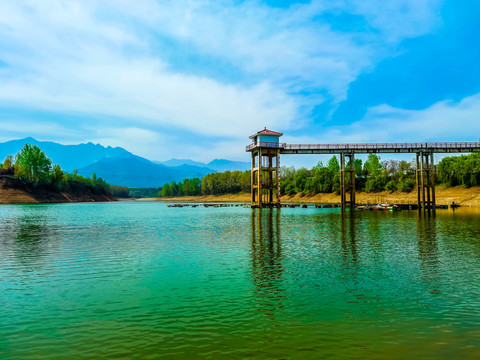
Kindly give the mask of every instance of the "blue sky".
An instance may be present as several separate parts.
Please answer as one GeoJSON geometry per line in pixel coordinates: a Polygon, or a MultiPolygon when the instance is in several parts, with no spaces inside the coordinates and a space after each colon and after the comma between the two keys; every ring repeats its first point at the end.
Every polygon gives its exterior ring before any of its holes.
{"type": "Polygon", "coordinates": [[[265,127],[285,133],[283,140],[290,143],[441,141],[478,141],[480,134],[480,1],[427,0],[231,1],[178,0],[174,1],[86,0],[44,0],[40,1],[2,1],[0,5],[0,141],[28,137],[70,144],[92,141],[104,145],[119,146],[153,160],[166,160],[172,157],[208,161],[217,158],[249,160],[244,150],[250,135],[265,127]]]}

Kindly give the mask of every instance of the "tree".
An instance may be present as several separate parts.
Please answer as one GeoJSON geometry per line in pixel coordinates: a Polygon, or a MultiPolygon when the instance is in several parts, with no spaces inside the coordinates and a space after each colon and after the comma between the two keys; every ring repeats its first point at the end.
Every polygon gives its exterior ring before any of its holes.
{"type": "Polygon", "coordinates": [[[314,168],[311,170],[319,170],[323,168],[324,168],[324,166],[322,162],[323,161],[318,161],[318,162],[314,168]]]}
{"type": "Polygon", "coordinates": [[[52,172],[50,176],[52,185],[57,188],[60,189],[61,189],[64,177],[64,173],[60,166],[61,165],[55,164],[53,167],[52,172]]]}
{"type": "Polygon", "coordinates": [[[338,159],[335,155],[329,160],[327,167],[332,174],[333,175],[336,173],[340,171],[340,167],[338,159]]]}
{"type": "Polygon", "coordinates": [[[378,176],[383,168],[383,167],[380,162],[380,158],[378,155],[374,154],[369,154],[367,160],[364,165],[364,169],[369,173],[367,174],[374,176],[378,176]]]}
{"type": "Polygon", "coordinates": [[[306,192],[305,186],[307,182],[308,174],[308,170],[305,168],[300,168],[296,173],[294,177],[294,184],[295,190],[297,193],[306,192]]]}
{"type": "Polygon", "coordinates": [[[355,174],[359,176],[362,175],[362,160],[360,159],[355,159],[354,162],[354,166],[355,174]]]}
{"type": "Polygon", "coordinates": [[[6,169],[13,167],[13,159],[12,155],[8,155],[5,159],[3,163],[3,168],[6,169]]]}
{"type": "Polygon", "coordinates": [[[16,171],[16,176],[23,178],[35,184],[45,181],[48,177],[51,167],[52,162],[40,148],[35,145],[25,144],[21,151],[17,154],[15,163],[16,171]]]}
{"type": "Polygon", "coordinates": [[[406,174],[410,173],[412,171],[412,167],[411,163],[408,162],[404,160],[401,160],[399,166],[398,171],[403,173],[406,174]]]}
{"type": "Polygon", "coordinates": [[[394,174],[398,172],[400,167],[400,162],[396,160],[391,159],[389,160],[384,161],[381,163],[385,170],[390,174],[394,174]]]}
{"type": "Polygon", "coordinates": [[[162,188],[161,192],[161,196],[163,197],[167,197],[171,196],[171,191],[170,186],[169,184],[165,184],[162,188]]]}

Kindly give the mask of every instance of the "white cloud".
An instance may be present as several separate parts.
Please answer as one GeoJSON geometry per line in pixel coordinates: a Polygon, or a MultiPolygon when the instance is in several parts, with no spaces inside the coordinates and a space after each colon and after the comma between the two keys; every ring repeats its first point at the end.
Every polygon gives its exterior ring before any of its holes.
{"type": "Polygon", "coordinates": [[[480,141],[480,93],[466,98],[458,102],[447,100],[439,102],[423,110],[410,110],[395,108],[385,104],[369,108],[366,114],[362,120],[348,125],[331,128],[326,131],[320,142],[336,143],[365,142],[414,142],[433,141],[480,141]]]}
{"type": "Polygon", "coordinates": [[[0,129],[2,129],[0,137],[0,141],[8,141],[17,138],[30,137],[35,137],[39,140],[48,140],[55,141],[59,140],[63,142],[65,138],[76,137],[80,134],[78,131],[67,127],[57,123],[46,121],[41,121],[43,122],[20,119],[7,118],[0,121],[0,129]],[[8,137],[3,134],[11,134],[8,137]],[[56,136],[55,134],[59,134],[61,136],[56,136]]]}
{"type": "Polygon", "coordinates": [[[375,28],[381,31],[382,35],[389,41],[398,41],[406,38],[424,35],[441,24],[440,11],[444,0],[373,0],[369,1],[361,0],[351,0],[352,13],[357,13],[365,17],[368,22],[375,28]]]}
{"type": "MultiPolygon", "coordinates": [[[[315,18],[324,11],[344,11],[362,14],[373,26],[392,36],[383,36],[395,43],[406,37],[425,33],[435,22],[435,1],[391,1],[388,5],[368,6],[356,1],[318,1],[285,9],[272,9],[254,0],[235,5],[233,1],[159,1],[147,0],[136,2],[126,0],[84,1],[51,0],[0,2],[0,60],[7,65],[0,68],[0,106],[57,112],[100,119],[99,128],[110,128],[109,136],[95,136],[111,145],[128,143],[122,129],[142,129],[137,135],[145,143],[129,147],[153,159],[156,151],[162,151],[156,144],[159,128],[184,130],[203,136],[226,136],[240,144],[253,132],[265,126],[280,130],[299,129],[308,124],[308,110],[326,99],[325,95],[303,96],[302,92],[326,93],[337,102],[345,99],[349,85],[362,72],[373,67],[376,61],[385,56],[387,46],[374,32],[362,34],[333,31],[329,24],[318,22],[315,18]],[[174,55],[185,47],[197,56],[220,61],[238,71],[242,80],[232,79],[227,74],[195,75],[195,69],[177,69],[174,55]],[[382,11],[403,13],[393,23],[382,11]],[[114,117],[122,119],[121,130],[115,131],[114,117]]],[[[216,144],[212,149],[229,153],[232,148],[230,141],[216,144]]],[[[177,148],[200,152],[196,144],[180,144],[177,148]]],[[[82,130],[83,124],[62,124],[65,128],[82,130]]],[[[185,152],[184,157],[195,157],[185,152]]]]}
{"type": "Polygon", "coordinates": [[[96,127],[87,129],[92,135],[87,141],[94,143],[98,143],[103,145],[107,144],[113,147],[121,147],[139,156],[151,158],[152,154],[161,153],[163,149],[168,148],[168,139],[157,132],[146,129],[135,127],[96,127]]]}

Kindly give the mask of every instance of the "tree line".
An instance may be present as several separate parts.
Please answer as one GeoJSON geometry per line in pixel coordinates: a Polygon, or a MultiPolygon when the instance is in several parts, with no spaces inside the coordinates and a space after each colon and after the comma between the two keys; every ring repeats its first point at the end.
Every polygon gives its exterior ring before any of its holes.
{"type": "Polygon", "coordinates": [[[156,195],[160,197],[183,196],[209,195],[232,194],[250,191],[250,171],[241,171],[235,170],[216,173],[212,173],[205,175],[202,179],[198,178],[185,179],[182,181],[177,182],[173,181],[162,186],[156,195]]]}
{"type": "Polygon", "coordinates": [[[53,164],[51,159],[36,145],[25,144],[19,152],[14,156],[9,154],[1,165],[1,174],[12,176],[22,181],[35,187],[41,187],[61,191],[65,191],[84,192],[89,191],[96,194],[110,194],[110,186],[101,178],[97,178],[95,173],[89,178],[78,175],[76,168],[72,173],[64,172],[59,164],[53,164]]]}
{"type": "MultiPolygon", "coordinates": [[[[411,192],[415,187],[416,183],[415,172],[416,168],[415,161],[382,160],[377,154],[369,154],[365,162],[360,159],[354,160],[356,190],[368,192],[391,191],[411,192]]],[[[288,167],[281,167],[280,174],[280,183],[281,195],[329,193],[340,191],[340,166],[337,156],[333,156],[325,165],[321,162],[311,169],[288,167]]],[[[219,173],[213,173],[206,175],[201,179],[186,179],[180,182],[171,182],[160,187],[157,196],[162,197],[193,195],[215,195],[245,193],[250,193],[251,171],[226,171],[219,173]]],[[[476,153],[468,155],[445,157],[436,166],[436,185],[455,186],[480,186],[480,154],[476,153]]]]}

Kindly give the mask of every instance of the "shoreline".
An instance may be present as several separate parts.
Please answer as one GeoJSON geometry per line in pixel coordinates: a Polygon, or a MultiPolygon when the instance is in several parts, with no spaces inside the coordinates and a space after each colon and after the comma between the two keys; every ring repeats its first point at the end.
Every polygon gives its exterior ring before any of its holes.
{"type": "MultiPolygon", "coordinates": [[[[448,205],[453,202],[463,206],[480,207],[480,187],[465,188],[461,187],[445,188],[437,187],[435,192],[437,205],[448,205]]],[[[403,204],[417,204],[417,193],[414,191],[409,193],[384,191],[376,193],[356,192],[356,204],[376,204],[385,202],[403,204]]],[[[230,194],[228,195],[212,195],[192,196],[161,198],[120,199],[118,200],[133,201],[149,201],[209,203],[218,202],[233,202],[250,203],[250,194],[230,194]]],[[[330,204],[340,204],[340,195],[333,193],[324,193],[326,194],[307,195],[301,196],[298,194],[289,196],[285,195],[281,197],[281,203],[307,203],[330,204]]]]}
{"type": "MultiPolygon", "coordinates": [[[[210,195],[175,197],[161,198],[115,198],[105,195],[88,193],[80,194],[68,192],[63,192],[43,191],[35,192],[20,188],[0,186],[0,204],[31,204],[54,203],[81,203],[122,201],[145,201],[208,203],[222,203],[227,202],[250,203],[250,193],[219,195],[210,195]]],[[[437,187],[435,192],[437,205],[448,205],[453,202],[465,207],[480,207],[480,187],[465,188],[461,187],[445,188],[441,187],[437,187]]],[[[416,204],[417,200],[417,195],[416,191],[408,193],[383,191],[383,192],[374,193],[356,192],[356,204],[363,204],[394,203],[403,204],[416,204]]],[[[325,194],[307,195],[286,195],[281,197],[281,203],[340,204],[340,194],[332,193],[323,193],[325,194]]]]}
{"type": "Polygon", "coordinates": [[[80,203],[107,202],[116,201],[116,199],[109,195],[105,194],[97,194],[89,192],[80,193],[77,191],[59,191],[43,188],[39,188],[35,189],[15,179],[13,179],[4,177],[0,179],[0,204],[7,205],[19,205],[42,204],[65,203],[80,203]]]}

